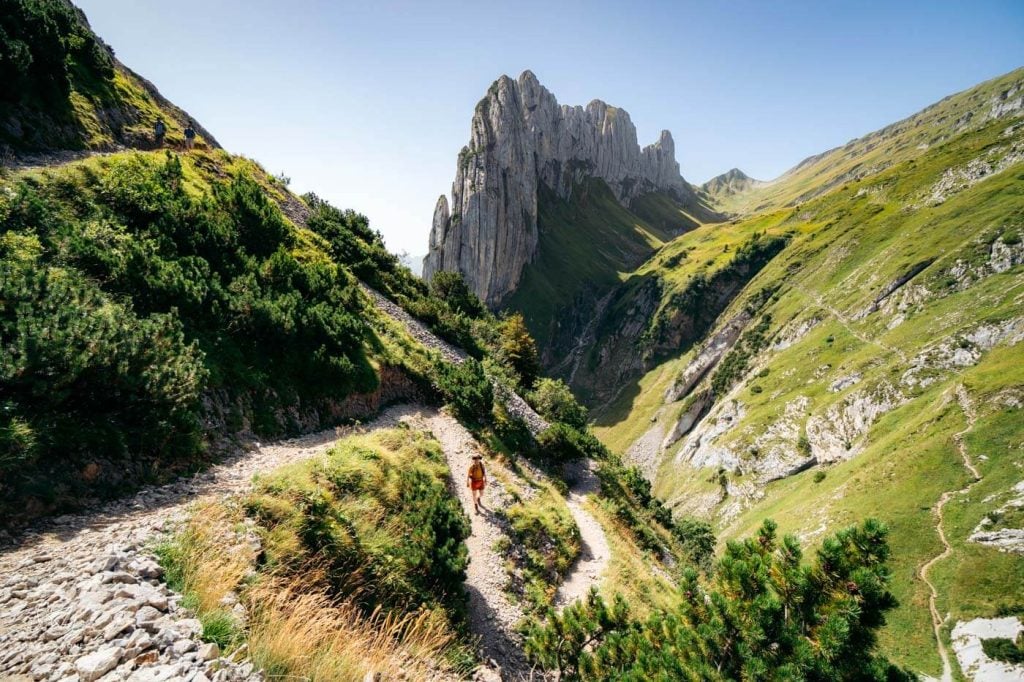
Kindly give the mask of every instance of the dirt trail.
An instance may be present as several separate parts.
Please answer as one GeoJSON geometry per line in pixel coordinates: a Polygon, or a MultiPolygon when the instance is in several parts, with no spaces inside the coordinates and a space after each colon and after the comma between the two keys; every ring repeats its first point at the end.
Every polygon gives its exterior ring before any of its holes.
{"type": "Polygon", "coordinates": [[[941,682],[952,682],[953,678],[949,652],[942,638],[941,629],[945,620],[941,615],[937,607],[938,590],[928,577],[929,572],[934,565],[948,557],[952,552],[952,547],[947,538],[944,529],[944,508],[953,496],[967,494],[981,479],[981,475],[971,460],[963,437],[973,429],[976,416],[968,394],[963,385],[958,385],[955,390],[955,396],[967,420],[966,428],[952,435],[965,468],[972,474],[972,481],[966,486],[958,490],[943,492],[933,509],[936,519],[936,530],[944,550],[920,567],[919,574],[930,590],[929,605],[937,648],[943,667],[941,682]]]}
{"type": "Polygon", "coordinates": [[[581,553],[558,590],[555,601],[556,608],[561,608],[578,599],[584,598],[592,587],[597,585],[607,566],[611,555],[611,551],[603,527],[583,506],[588,495],[598,491],[600,483],[592,469],[594,463],[588,460],[577,464],[571,472],[567,472],[570,480],[570,491],[566,503],[580,531],[581,537],[581,553]]]}
{"type": "Polygon", "coordinates": [[[494,549],[497,542],[509,535],[496,511],[513,502],[494,472],[500,465],[485,458],[484,463],[488,471],[488,485],[484,495],[481,513],[474,512],[470,490],[466,484],[466,476],[475,453],[481,454],[473,435],[455,419],[446,413],[423,407],[405,418],[412,427],[429,430],[440,443],[451,471],[451,485],[471,523],[472,535],[466,540],[470,558],[465,585],[469,600],[470,631],[479,638],[479,654],[506,680],[526,679],[529,674],[528,665],[522,653],[522,641],[515,628],[525,615],[520,606],[511,601],[505,589],[509,579],[505,569],[505,558],[494,549]]]}

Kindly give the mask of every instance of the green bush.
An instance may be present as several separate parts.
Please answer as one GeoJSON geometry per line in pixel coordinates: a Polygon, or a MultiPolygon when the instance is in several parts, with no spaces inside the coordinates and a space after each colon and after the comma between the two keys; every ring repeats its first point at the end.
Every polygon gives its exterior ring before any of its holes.
{"type": "Polygon", "coordinates": [[[519,313],[513,313],[505,316],[498,322],[497,329],[498,338],[495,356],[498,361],[513,370],[519,386],[525,388],[533,386],[540,374],[541,368],[538,349],[534,340],[527,329],[523,316],[519,313]]]}
{"type": "Polygon", "coordinates": [[[0,13],[0,81],[5,84],[0,93],[0,102],[34,101],[44,105],[61,106],[75,83],[110,80],[114,74],[112,55],[81,20],[78,12],[71,3],[58,0],[6,0],[0,13]]]}
{"type": "Polygon", "coordinates": [[[460,273],[443,271],[434,274],[430,282],[430,289],[432,294],[441,301],[447,304],[452,310],[470,317],[479,317],[485,313],[485,309],[481,301],[469,288],[460,273]]]}
{"type": "Polygon", "coordinates": [[[433,374],[436,386],[445,401],[452,406],[459,418],[475,424],[485,424],[490,420],[494,401],[493,388],[480,363],[473,359],[468,359],[458,364],[442,361],[436,364],[433,374]]]}
{"type": "Polygon", "coordinates": [[[207,376],[200,349],[184,340],[180,323],[173,314],[157,314],[142,318],[72,271],[59,268],[36,267],[0,262],[0,368],[0,385],[5,400],[0,406],[0,472],[9,486],[38,469],[54,472],[80,456],[100,452],[115,456],[142,452],[159,457],[194,455],[200,433],[197,415],[198,396],[207,376]]]}
{"type": "Polygon", "coordinates": [[[803,566],[801,545],[793,536],[777,541],[774,523],[766,521],[756,538],[729,544],[709,583],[702,583],[694,570],[685,574],[676,607],[656,611],[643,621],[632,615],[626,603],[618,596],[610,607],[596,593],[559,613],[549,612],[547,623],[530,624],[525,646],[528,657],[545,669],[556,671],[560,679],[635,681],[655,679],[733,680],[748,679],[863,680],[910,680],[915,678],[875,653],[877,631],[885,622],[884,614],[897,605],[889,589],[887,529],[873,521],[840,532],[823,543],[812,566],[803,566]]]}
{"type": "Polygon", "coordinates": [[[712,527],[708,522],[691,517],[685,517],[674,522],[672,529],[673,534],[681,543],[691,562],[705,572],[710,572],[716,544],[716,539],[712,527]]]}
{"type": "Polygon", "coordinates": [[[559,379],[553,379],[544,377],[538,380],[533,391],[529,393],[527,397],[531,405],[547,420],[561,422],[579,430],[584,430],[587,425],[587,410],[576,399],[567,385],[559,379]]]}
{"type": "Polygon", "coordinates": [[[542,457],[556,463],[560,463],[582,458],[599,459],[607,457],[607,450],[603,444],[589,432],[576,429],[566,424],[555,422],[537,436],[538,450],[542,457]]]}
{"type": "Polygon", "coordinates": [[[1008,638],[994,638],[982,639],[982,648],[985,654],[988,658],[1013,664],[1017,664],[1024,663],[1024,649],[1021,645],[1024,641],[1024,637],[1020,637],[1018,643],[1008,638]]]}
{"type": "MultiPolygon", "coordinates": [[[[219,168],[230,161],[225,155],[192,156],[189,163],[204,164],[210,174],[200,179],[173,154],[129,153],[69,166],[41,176],[23,176],[4,183],[0,207],[6,231],[0,243],[0,410],[0,463],[4,504],[18,505],[16,492],[43,474],[58,498],[80,482],[75,476],[86,456],[128,460],[148,458],[168,463],[192,460],[200,451],[200,396],[217,388],[252,405],[251,420],[264,437],[292,428],[276,420],[281,408],[302,401],[313,405],[377,387],[377,376],[367,357],[369,334],[364,303],[345,263],[319,251],[313,258],[261,185],[259,172],[252,164],[237,163],[229,175],[219,168]],[[209,183],[209,191],[199,194],[187,187],[201,180],[209,183]]],[[[104,470],[103,484],[127,471],[120,466],[104,470]]],[[[133,466],[134,476],[147,467],[133,466]]]]}

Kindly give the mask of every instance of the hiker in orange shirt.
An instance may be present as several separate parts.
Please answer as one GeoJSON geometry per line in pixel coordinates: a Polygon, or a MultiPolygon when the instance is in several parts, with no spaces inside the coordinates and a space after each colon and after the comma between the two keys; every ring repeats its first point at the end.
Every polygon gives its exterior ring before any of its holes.
{"type": "Polygon", "coordinates": [[[483,491],[486,485],[487,478],[485,469],[482,462],[482,456],[479,454],[474,454],[472,463],[469,469],[467,479],[467,485],[471,489],[472,497],[476,513],[479,514],[483,491]]]}

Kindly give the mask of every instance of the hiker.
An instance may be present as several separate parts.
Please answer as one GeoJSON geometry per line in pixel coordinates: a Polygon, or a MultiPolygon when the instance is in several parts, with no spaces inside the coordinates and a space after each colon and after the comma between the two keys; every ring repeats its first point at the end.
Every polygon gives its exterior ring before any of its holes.
{"type": "Polygon", "coordinates": [[[471,491],[474,505],[476,513],[479,514],[483,491],[486,485],[486,472],[480,454],[474,454],[472,463],[468,471],[467,484],[471,491]]]}
{"type": "Polygon", "coordinates": [[[157,120],[154,128],[155,144],[156,148],[162,148],[164,144],[164,139],[166,132],[166,126],[162,117],[157,120]]]}
{"type": "Polygon", "coordinates": [[[196,132],[193,126],[191,120],[187,126],[184,130],[185,142],[186,149],[189,150],[193,149],[195,141],[196,136],[196,132]]]}

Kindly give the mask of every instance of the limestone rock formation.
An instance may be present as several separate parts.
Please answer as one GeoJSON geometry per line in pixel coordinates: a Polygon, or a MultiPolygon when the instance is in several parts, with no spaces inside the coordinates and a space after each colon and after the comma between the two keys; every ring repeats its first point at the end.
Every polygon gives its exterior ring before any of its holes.
{"type": "Polygon", "coordinates": [[[651,191],[666,192],[683,204],[695,196],[693,188],[681,177],[671,134],[664,130],[657,142],[641,149],[637,142],[636,129],[627,112],[595,99],[585,107],[560,105],[552,93],[542,86],[532,72],[526,71],[516,80],[502,75],[478,104],[472,120],[470,142],[459,154],[451,205],[443,195],[435,206],[429,253],[424,261],[424,276],[428,279],[438,271],[461,271],[470,287],[492,308],[517,286],[524,266],[535,257],[538,243],[538,190],[542,183],[562,198],[569,198],[575,185],[589,176],[603,179],[623,206],[651,191]]]}

